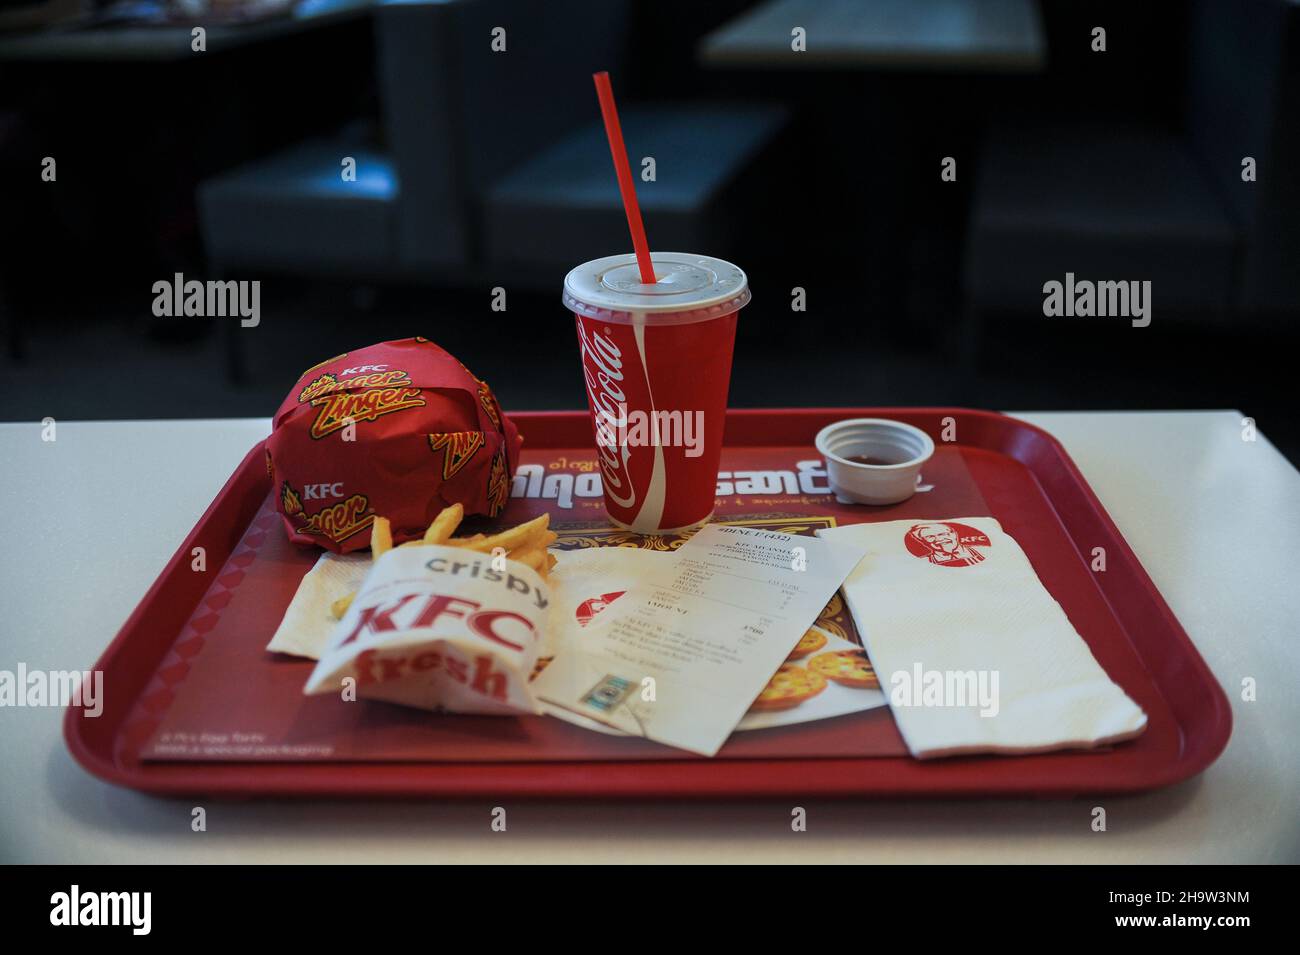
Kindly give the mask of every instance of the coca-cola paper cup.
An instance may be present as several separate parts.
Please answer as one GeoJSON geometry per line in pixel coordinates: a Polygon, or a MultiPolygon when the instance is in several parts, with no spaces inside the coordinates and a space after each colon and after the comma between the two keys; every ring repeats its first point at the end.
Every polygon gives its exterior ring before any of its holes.
{"type": "Polygon", "coordinates": [[[737,314],[750,298],[746,274],[733,264],[708,256],[670,252],[652,254],[657,283],[642,284],[633,254],[604,257],[576,267],[565,277],[563,301],[574,313],[607,512],[617,525],[642,533],[667,532],[697,525],[712,515],[722,441],[737,314]]]}

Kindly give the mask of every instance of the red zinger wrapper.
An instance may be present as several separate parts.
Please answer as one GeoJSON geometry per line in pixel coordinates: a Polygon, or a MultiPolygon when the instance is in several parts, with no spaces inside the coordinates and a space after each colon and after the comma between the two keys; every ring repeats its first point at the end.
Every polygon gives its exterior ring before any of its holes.
{"type": "Polygon", "coordinates": [[[267,446],[267,467],[275,488],[276,504],[291,540],[344,553],[368,547],[375,516],[389,518],[395,541],[421,537],[431,521],[445,507],[460,502],[468,514],[497,515],[505,508],[521,442],[516,426],[501,412],[492,390],[450,354],[426,338],[414,338],[377,344],[332,358],[305,371],[276,413],[267,446]]]}

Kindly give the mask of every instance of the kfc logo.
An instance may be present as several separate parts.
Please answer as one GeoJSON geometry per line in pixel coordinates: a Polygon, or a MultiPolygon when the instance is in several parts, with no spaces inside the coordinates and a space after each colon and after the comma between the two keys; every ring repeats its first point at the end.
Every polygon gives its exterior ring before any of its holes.
{"type": "Polygon", "coordinates": [[[510,611],[486,609],[477,601],[435,594],[406,594],[396,599],[363,608],[357,617],[353,630],[335,646],[343,647],[358,639],[370,640],[373,636],[403,630],[434,628],[440,617],[462,619],[473,634],[516,651],[524,651],[522,640],[536,640],[537,634],[533,622],[520,614],[510,611]],[[497,625],[506,622],[506,634],[499,632],[497,625]]]}
{"type": "Polygon", "coordinates": [[[616,599],[623,595],[626,591],[618,591],[587,599],[580,604],[575,611],[575,616],[579,625],[584,627],[598,614],[616,599]]]}
{"type": "Polygon", "coordinates": [[[934,565],[949,567],[964,567],[984,561],[985,557],[978,547],[991,547],[991,542],[985,534],[965,524],[946,522],[916,524],[910,528],[904,539],[905,546],[912,555],[926,559],[934,565]]]}
{"type": "Polygon", "coordinates": [[[344,369],[338,373],[341,375],[355,375],[364,373],[385,372],[390,367],[386,364],[366,364],[344,369]]]}
{"type": "Polygon", "coordinates": [[[323,500],[327,498],[340,498],[344,496],[342,481],[333,483],[311,484],[304,485],[303,500],[323,500]]]}

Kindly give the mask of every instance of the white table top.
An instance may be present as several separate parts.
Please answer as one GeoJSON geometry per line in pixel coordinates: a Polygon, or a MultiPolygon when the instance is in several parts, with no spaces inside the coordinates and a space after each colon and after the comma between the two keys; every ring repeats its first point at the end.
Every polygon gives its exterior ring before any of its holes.
{"type": "MultiPolygon", "coordinates": [[[[1109,832],[1090,830],[1092,801],[1017,801],[808,804],[808,830],[791,833],[789,804],[507,804],[507,832],[491,832],[491,803],[206,802],[207,832],[190,831],[192,802],[158,799],[99,782],[76,765],[63,746],[59,708],[0,708],[0,862],[553,861],[610,862],[645,861],[1240,862],[1300,862],[1300,759],[1295,734],[1300,722],[1300,646],[1297,642],[1300,600],[1294,542],[1300,539],[1300,474],[1265,440],[1242,442],[1238,412],[1021,414],[1061,438],[1232,699],[1236,727],[1225,754],[1197,779],[1144,796],[1105,799],[1109,832]],[[1246,675],[1258,680],[1258,702],[1241,702],[1239,688],[1246,675]]],[[[0,637],[0,668],[85,669],[93,663],[246,451],[269,430],[267,419],[215,421],[59,423],[56,443],[42,443],[38,424],[0,424],[0,457],[10,530],[0,563],[6,621],[0,637]]]]}
{"type": "Polygon", "coordinates": [[[903,69],[915,71],[952,70],[1004,73],[1041,70],[1046,60],[1046,42],[1036,4],[1031,0],[771,0],[743,13],[703,38],[698,47],[700,62],[709,67],[774,69],[903,69]],[[792,30],[801,26],[805,31],[806,50],[792,51],[792,30]]]}

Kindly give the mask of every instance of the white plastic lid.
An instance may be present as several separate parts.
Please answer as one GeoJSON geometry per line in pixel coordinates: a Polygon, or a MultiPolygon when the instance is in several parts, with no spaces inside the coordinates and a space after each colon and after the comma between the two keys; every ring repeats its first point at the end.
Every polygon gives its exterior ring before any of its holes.
{"type": "Polygon", "coordinates": [[[684,324],[723,316],[742,308],[751,298],[746,275],[739,267],[720,259],[691,253],[655,252],[650,256],[658,281],[652,285],[642,283],[634,254],[613,255],[587,262],[573,269],[565,278],[563,300],[566,306],[580,315],[618,323],[630,323],[636,320],[648,321],[653,324],[684,324]]]}

